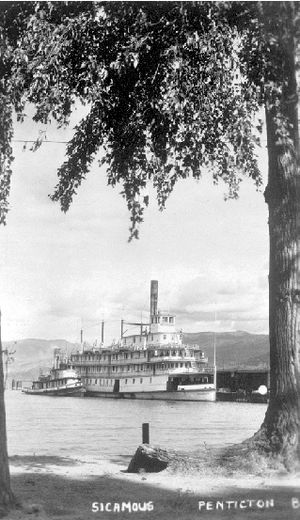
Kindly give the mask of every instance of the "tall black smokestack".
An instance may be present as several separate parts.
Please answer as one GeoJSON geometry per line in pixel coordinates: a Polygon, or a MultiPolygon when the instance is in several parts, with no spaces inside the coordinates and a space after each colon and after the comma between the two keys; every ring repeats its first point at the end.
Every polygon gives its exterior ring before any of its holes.
{"type": "Polygon", "coordinates": [[[150,316],[156,315],[157,314],[158,306],[158,281],[156,280],[151,280],[150,297],[150,316]]]}

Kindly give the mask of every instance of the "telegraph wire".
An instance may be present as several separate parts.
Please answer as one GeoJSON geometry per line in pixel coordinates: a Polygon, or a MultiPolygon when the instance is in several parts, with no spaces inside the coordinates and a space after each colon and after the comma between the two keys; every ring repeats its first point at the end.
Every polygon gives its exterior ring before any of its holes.
{"type": "MultiPolygon", "coordinates": [[[[48,143],[64,144],[68,144],[70,142],[68,141],[64,141],[48,140],[49,139],[41,141],[41,143],[41,144],[48,143]]],[[[16,139],[12,139],[12,142],[27,143],[35,143],[38,141],[40,142],[38,139],[34,140],[16,139]]]]}
{"type": "MultiPolygon", "coordinates": [[[[11,142],[20,143],[35,143],[38,141],[40,142],[38,139],[34,140],[16,139],[12,139],[11,142]]],[[[49,139],[41,141],[41,145],[42,144],[50,143],[61,144],[67,144],[71,141],[65,141],[47,140],[49,139]]],[[[260,139],[261,143],[266,143],[267,141],[267,139],[260,139]]]]}

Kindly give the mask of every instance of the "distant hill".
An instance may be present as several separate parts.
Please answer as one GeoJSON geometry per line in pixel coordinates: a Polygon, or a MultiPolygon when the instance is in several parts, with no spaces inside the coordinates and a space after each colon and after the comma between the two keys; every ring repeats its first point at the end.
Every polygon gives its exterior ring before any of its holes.
{"type": "MultiPolygon", "coordinates": [[[[38,376],[40,371],[46,371],[53,365],[53,351],[55,347],[59,347],[70,354],[74,350],[78,349],[79,345],[60,339],[53,340],[35,339],[25,339],[15,342],[4,342],[2,347],[12,353],[13,361],[9,365],[8,371],[10,381],[12,378],[26,381],[30,381],[38,376]]],[[[217,364],[218,368],[267,368],[269,365],[269,344],[267,335],[257,335],[239,331],[237,332],[225,332],[215,334],[217,358],[217,364]]],[[[188,344],[198,344],[209,358],[209,363],[213,364],[213,356],[214,332],[200,332],[198,333],[185,333],[183,336],[183,341],[188,344]]]]}
{"type": "Polygon", "coordinates": [[[216,350],[217,364],[218,368],[269,368],[269,339],[268,335],[258,335],[240,331],[236,332],[223,332],[214,334],[213,332],[185,333],[183,337],[184,342],[188,344],[196,344],[200,346],[208,357],[211,364],[213,361],[213,351],[214,339],[216,343],[216,350]]]}
{"type": "Polygon", "coordinates": [[[61,348],[69,353],[79,346],[62,339],[51,340],[37,339],[32,338],[17,341],[3,342],[3,349],[8,349],[12,354],[13,361],[9,365],[8,371],[10,380],[12,378],[30,381],[38,376],[40,371],[45,371],[52,367],[55,346],[61,348]]]}

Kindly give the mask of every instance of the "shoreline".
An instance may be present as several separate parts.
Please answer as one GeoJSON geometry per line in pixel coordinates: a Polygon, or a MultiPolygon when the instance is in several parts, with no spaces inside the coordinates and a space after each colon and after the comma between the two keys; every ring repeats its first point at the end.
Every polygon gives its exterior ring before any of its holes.
{"type": "Polygon", "coordinates": [[[204,514],[211,520],[215,518],[231,519],[233,514],[238,514],[238,518],[255,520],[263,518],[267,520],[282,519],[283,515],[290,519],[299,518],[300,506],[300,474],[291,475],[286,472],[275,471],[265,475],[249,475],[237,472],[227,475],[211,472],[205,473],[192,470],[182,472],[169,468],[159,473],[126,473],[127,463],[120,460],[99,459],[93,460],[53,456],[16,456],[10,457],[10,466],[13,491],[24,509],[8,513],[7,520],[20,520],[32,518],[39,520],[87,520],[98,518],[107,520],[111,518],[142,518],[170,520],[177,518],[183,520],[193,520],[204,514]],[[129,507],[143,509],[129,511],[129,507]]]}

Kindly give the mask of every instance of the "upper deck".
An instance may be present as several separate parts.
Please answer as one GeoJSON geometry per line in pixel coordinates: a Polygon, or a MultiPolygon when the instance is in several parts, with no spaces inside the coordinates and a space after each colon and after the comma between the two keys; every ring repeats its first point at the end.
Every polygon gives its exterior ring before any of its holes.
{"type": "Polygon", "coordinates": [[[158,309],[158,282],[152,280],[150,294],[150,315],[148,323],[132,323],[121,320],[121,336],[119,341],[107,347],[103,345],[104,341],[102,336],[100,348],[89,348],[71,355],[71,363],[76,367],[113,367],[116,372],[126,365],[132,370],[134,365],[145,370],[164,368],[175,369],[191,369],[196,370],[204,367],[208,360],[198,345],[185,345],[182,341],[182,331],[176,331],[176,316],[168,311],[162,311],[158,309]],[[124,324],[138,327],[138,333],[129,333],[124,330],[124,324]]]}
{"type": "Polygon", "coordinates": [[[122,346],[121,344],[118,346],[114,346],[110,348],[91,349],[76,353],[71,355],[71,362],[73,366],[78,367],[78,366],[87,367],[92,365],[105,367],[110,366],[114,367],[135,365],[139,366],[144,365],[154,365],[160,363],[170,363],[179,368],[185,367],[187,368],[192,366],[196,368],[207,364],[208,360],[197,344],[193,346],[169,344],[165,345],[150,345],[147,349],[136,347],[122,346]]]}

